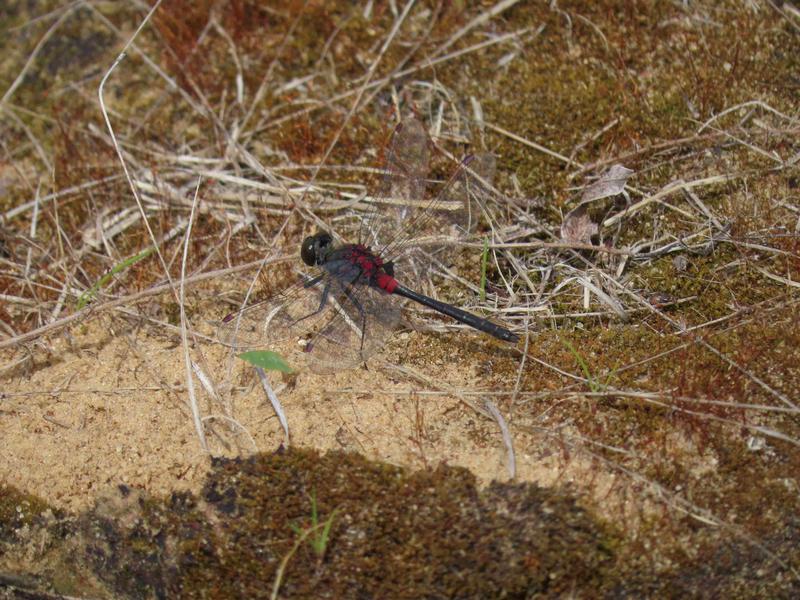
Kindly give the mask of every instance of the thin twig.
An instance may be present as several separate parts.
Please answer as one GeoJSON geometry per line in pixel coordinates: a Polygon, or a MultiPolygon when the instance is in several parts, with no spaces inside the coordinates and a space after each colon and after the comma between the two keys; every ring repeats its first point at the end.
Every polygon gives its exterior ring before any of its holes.
{"type": "Polygon", "coordinates": [[[199,201],[199,192],[201,180],[198,180],[188,225],[185,237],[181,267],[179,298],[181,329],[181,338],[185,367],[186,386],[195,427],[203,451],[209,454],[209,450],[195,392],[192,370],[192,362],[190,357],[187,330],[187,322],[185,310],[185,290],[186,268],[188,257],[188,250],[196,208],[199,201]]]}

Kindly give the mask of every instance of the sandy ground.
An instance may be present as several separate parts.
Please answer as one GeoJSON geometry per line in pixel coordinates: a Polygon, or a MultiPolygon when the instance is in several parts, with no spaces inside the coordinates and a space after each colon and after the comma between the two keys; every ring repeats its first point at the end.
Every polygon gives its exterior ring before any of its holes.
{"type": "MultiPolygon", "coordinates": [[[[185,390],[185,367],[178,335],[149,325],[134,327],[131,320],[116,315],[97,318],[49,339],[49,347],[35,346],[31,360],[0,379],[3,396],[0,417],[1,440],[0,479],[66,508],[79,509],[90,505],[102,491],[122,483],[165,494],[177,489],[199,490],[210,460],[196,434],[185,390]]],[[[296,377],[272,376],[274,386],[287,415],[293,445],[321,449],[347,449],[372,458],[415,469],[435,466],[441,462],[470,468],[483,482],[508,478],[508,457],[498,425],[451,394],[429,394],[431,388],[384,366],[398,360],[398,352],[411,353],[429,333],[397,332],[382,354],[363,367],[331,375],[301,370],[296,377]]],[[[239,455],[276,450],[284,441],[284,432],[251,367],[232,357],[229,350],[212,342],[199,342],[191,354],[218,389],[221,398],[212,401],[197,383],[197,392],[212,454],[239,455]]],[[[590,465],[574,455],[567,463],[551,441],[514,431],[518,480],[548,484],[586,478],[590,465]]],[[[470,364],[441,361],[414,368],[453,390],[480,391],[480,359],[470,364]]],[[[12,364],[28,351],[4,352],[3,364],[12,364]]],[[[477,334],[463,333],[481,347],[484,341],[477,334]]],[[[200,333],[213,334],[213,327],[201,324],[200,333]]],[[[613,484],[614,476],[606,476],[605,489],[613,484]]]]}

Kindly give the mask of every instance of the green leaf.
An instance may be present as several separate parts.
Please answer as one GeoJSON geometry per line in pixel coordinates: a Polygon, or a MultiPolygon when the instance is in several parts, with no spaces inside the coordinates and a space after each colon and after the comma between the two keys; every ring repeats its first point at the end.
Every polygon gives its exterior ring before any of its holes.
{"type": "Polygon", "coordinates": [[[237,357],[255,366],[266,370],[279,371],[285,373],[292,373],[293,370],[281,355],[271,351],[250,351],[237,355],[237,357]]]}
{"type": "Polygon", "coordinates": [[[593,381],[593,377],[588,365],[584,359],[571,343],[565,339],[561,339],[562,344],[571,352],[573,356],[576,360],[581,368],[586,378],[590,383],[593,381]]]}
{"type": "Polygon", "coordinates": [[[78,310],[83,309],[89,302],[93,300],[99,290],[110,282],[114,276],[150,255],[156,248],[150,247],[137,254],[124,260],[113,267],[109,272],[104,275],[88,290],[80,296],[76,304],[78,310]]]}

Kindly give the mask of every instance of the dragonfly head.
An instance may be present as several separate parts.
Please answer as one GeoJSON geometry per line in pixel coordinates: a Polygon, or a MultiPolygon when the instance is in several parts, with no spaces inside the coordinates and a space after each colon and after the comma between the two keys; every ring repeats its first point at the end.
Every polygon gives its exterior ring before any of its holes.
{"type": "Polygon", "coordinates": [[[301,257],[304,263],[310,266],[318,266],[325,262],[326,257],[332,247],[332,237],[327,232],[321,231],[313,235],[305,238],[302,244],[301,251],[301,257]]]}

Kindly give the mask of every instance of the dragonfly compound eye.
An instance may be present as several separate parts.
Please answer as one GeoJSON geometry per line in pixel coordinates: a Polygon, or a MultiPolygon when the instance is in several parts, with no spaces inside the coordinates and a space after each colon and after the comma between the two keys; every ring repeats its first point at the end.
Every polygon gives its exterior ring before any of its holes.
{"type": "Polygon", "coordinates": [[[316,236],[309,236],[304,239],[301,248],[301,258],[306,265],[313,266],[316,262],[316,251],[315,246],[316,236]]]}
{"type": "Polygon", "coordinates": [[[324,260],[330,248],[332,240],[331,236],[327,233],[323,232],[319,232],[314,235],[305,238],[302,244],[301,251],[301,258],[306,265],[313,266],[321,264],[324,260]]]}

